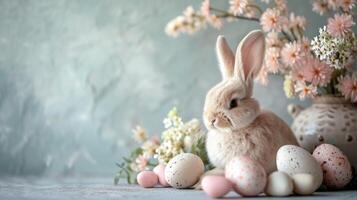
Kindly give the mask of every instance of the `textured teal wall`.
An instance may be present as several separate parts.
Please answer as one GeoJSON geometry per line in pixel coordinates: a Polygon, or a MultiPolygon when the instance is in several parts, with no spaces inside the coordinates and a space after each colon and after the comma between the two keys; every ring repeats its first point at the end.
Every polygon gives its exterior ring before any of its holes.
{"type": "MultiPolygon", "coordinates": [[[[130,131],[137,123],[141,124],[153,133],[159,134],[163,127],[161,121],[167,111],[176,104],[182,111],[185,118],[201,117],[205,93],[209,88],[220,80],[214,52],[215,40],[218,34],[225,34],[231,46],[235,46],[245,34],[259,26],[250,22],[236,22],[219,31],[210,28],[191,37],[185,36],[174,39],[165,35],[164,28],[169,20],[179,14],[189,3],[199,6],[200,1],[179,0],[175,1],[159,0],[142,1],[106,0],[0,0],[0,175],[99,174],[111,175],[116,169],[114,163],[123,155],[128,152],[127,147],[134,144],[130,131]]],[[[288,122],[292,121],[286,111],[286,106],[289,102],[283,94],[281,77],[273,77],[268,87],[256,86],[255,95],[264,107],[271,109],[288,122]]],[[[310,0],[290,0],[289,4],[296,13],[305,15],[308,20],[311,37],[326,20],[311,12],[310,0]]]]}

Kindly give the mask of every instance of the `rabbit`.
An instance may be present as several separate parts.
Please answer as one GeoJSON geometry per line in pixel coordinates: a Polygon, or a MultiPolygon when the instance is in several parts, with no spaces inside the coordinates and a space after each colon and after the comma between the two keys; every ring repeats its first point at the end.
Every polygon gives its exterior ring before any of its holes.
{"type": "Polygon", "coordinates": [[[265,40],[263,32],[258,29],[249,33],[240,43],[237,48],[235,57],[223,36],[218,36],[216,46],[216,51],[223,80],[208,91],[204,104],[203,115],[203,120],[205,125],[208,130],[206,141],[206,149],[210,162],[217,168],[224,169],[225,165],[235,156],[246,155],[261,163],[268,174],[276,170],[276,153],[281,146],[288,144],[298,145],[295,137],[289,126],[275,114],[269,111],[261,110],[258,101],[252,97],[254,79],[259,72],[262,66],[265,53],[265,40]]]}

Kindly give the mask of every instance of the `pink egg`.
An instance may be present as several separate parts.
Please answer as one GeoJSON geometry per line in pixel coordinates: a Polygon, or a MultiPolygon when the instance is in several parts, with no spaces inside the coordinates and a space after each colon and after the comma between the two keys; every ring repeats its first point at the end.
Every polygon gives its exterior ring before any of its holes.
{"type": "Polygon", "coordinates": [[[265,170],[260,163],[254,160],[247,156],[234,157],[226,166],[225,169],[225,177],[231,181],[234,184],[233,189],[239,194],[243,196],[256,196],[263,192],[266,185],[267,180],[267,176],[265,170]]]}
{"type": "Polygon", "coordinates": [[[154,173],[158,176],[160,185],[164,186],[165,187],[169,186],[169,185],[166,180],[165,177],[165,165],[161,164],[160,164],[156,166],[153,170],[154,173]]]}
{"type": "Polygon", "coordinates": [[[323,171],[323,182],[328,188],[335,189],[341,189],[351,181],[352,177],[352,172],[350,163],[348,159],[341,150],[333,145],[329,144],[321,144],[314,150],[313,155],[315,159],[319,162],[323,171]]]}
{"type": "Polygon", "coordinates": [[[150,188],[155,186],[158,182],[158,177],[154,172],[150,171],[141,171],[137,176],[137,181],[139,185],[145,188],[150,188]]]}
{"type": "Polygon", "coordinates": [[[205,176],[202,180],[202,188],[208,196],[212,197],[213,198],[220,198],[227,194],[228,192],[232,190],[232,184],[229,180],[222,176],[205,176]]]}

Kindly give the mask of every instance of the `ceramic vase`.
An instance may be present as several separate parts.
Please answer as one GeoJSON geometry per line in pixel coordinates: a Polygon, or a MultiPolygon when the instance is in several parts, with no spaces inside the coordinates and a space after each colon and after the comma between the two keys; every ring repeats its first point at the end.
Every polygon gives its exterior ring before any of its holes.
{"type": "Polygon", "coordinates": [[[357,105],[347,101],[343,97],[327,96],[322,96],[314,98],[313,103],[310,107],[306,108],[296,105],[289,105],[288,110],[294,119],[292,126],[292,129],[298,141],[300,146],[311,152],[320,144],[325,143],[333,144],[342,150],[346,154],[350,161],[352,166],[357,167],[357,105]]]}

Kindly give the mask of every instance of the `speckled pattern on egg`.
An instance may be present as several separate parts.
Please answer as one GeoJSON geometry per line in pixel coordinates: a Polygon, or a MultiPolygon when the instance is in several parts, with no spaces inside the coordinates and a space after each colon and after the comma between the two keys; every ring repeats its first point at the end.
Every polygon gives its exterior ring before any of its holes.
{"type": "Polygon", "coordinates": [[[313,175],[315,178],[315,187],[319,187],[321,185],[323,177],[322,171],[320,166],[316,159],[312,156],[309,152],[302,148],[294,145],[285,145],[279,149],[277,155],[276,161],[278,170],[281,171],[285,172],[291,176],[295,174],[302,173],[307,173],[313,175]]]}
{"type": "Polygon", "coordinates": [[[193,185],[197,182],[204,171],[204,165],[201,159],[196,155],[189,153],[183,153],[176,156],[170,160],[165,169],[165,178],[166,180],[172,187],[177,188],[187,188],[193,185]]]}
{"type": "Polygon", "coordinates": [[[242,157],[237,157],[231,160],[226,166],[226,178],[234,183],[234,190],[238,193],[244,196],[253,196],[257,195],[263,191],[267,180],[266,173],[263,167],[257,162],[253,160],[246,156],[240,156],[242,157]]]}
{"type": "Polygon", "coordinates": [[[323,175],[324,179],[323,182],[328,188],[337,189],[343,188],[347,184],[349,183],[352,177],[351,165],[348,159],[341,150],[334,146],[330,144],[321,144],[314,150],[313,155],[320,164],[323,171],[323,175]]]}

